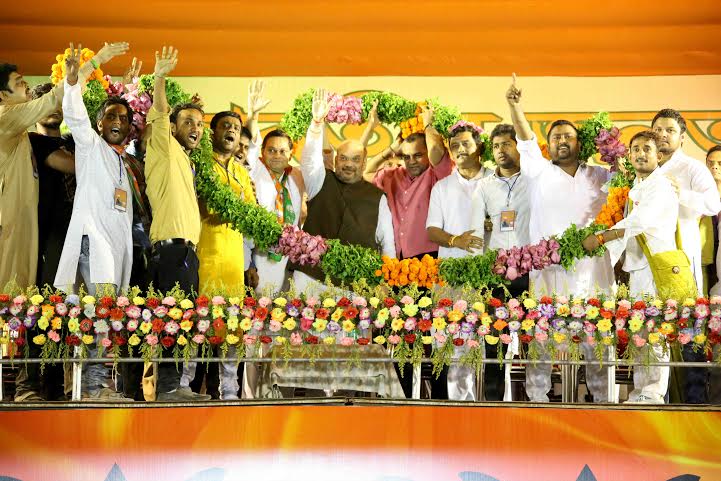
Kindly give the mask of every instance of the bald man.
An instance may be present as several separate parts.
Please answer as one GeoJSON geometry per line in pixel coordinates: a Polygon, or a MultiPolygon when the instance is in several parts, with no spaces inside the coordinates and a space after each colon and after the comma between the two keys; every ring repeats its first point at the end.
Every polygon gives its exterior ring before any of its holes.
{"type": "MultiPolygon", "coordinates": [[[[313,157],[312,162],[303,163],[301,167],[309,199],[307,219],[303,228],[309,234],[322,236],[328,239],[339,239],[342,243],[359,245],[377,250],[384,255],[395,257],[395,248],[392,218],[387,199],[381,190],[363,179],[367,158],[367,151],[362,142],[355,140],[346,140],[338,146],[334,162],[336,171],[326,170],[322,160],[313,157]]],[[[325,277],[320,267],[294,265],[295,271],[293,277],[298,292],[307,292],[308,288],[322,290],[321,284],[325,277]]],[[[333,279],[334,283],[339,283],[340,279],[333,279]]]]}

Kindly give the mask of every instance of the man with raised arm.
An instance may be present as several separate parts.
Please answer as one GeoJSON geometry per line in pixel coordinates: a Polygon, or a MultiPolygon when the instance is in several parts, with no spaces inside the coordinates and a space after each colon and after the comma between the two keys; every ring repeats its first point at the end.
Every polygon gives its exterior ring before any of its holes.
{"type": "MultiPolygon", "coordinates": [[[[525,116],[521,102],[521,90],[516,84],[516,77],[514,73],[512,84],[507,91],[506,96],[517,138],[517,149],[520,154],[521,175],[526,179],[530,204],[529,237],[532,244],[554,235],[559,235],[572,224],[582,227],[594,220],[606,198],[602,188],[611,175],[607,169],[586,165],[586,159],[579,159],[580,144],[576,127],[569,120],[557,120],[552,123],[548,132],[550,162],[543,157],[538,141],[525,116]]],[[[614,273],[607,255],[603,257],[590,257],[579,260],[571,272],[557,265],[530,272],[530,279],[536,294],[542,293],[581,297],[589,297],[599,292],[610,292],[614,284],[614,273]]],[[[531,401],[547,402],[550,383],[551,364],[533,366],[527,364],[527,393],[531,401]]],[[[596,402],[607,402],[607,367],[587,365],[586,370],[588,387],[596,402]]],[[[587,359],[595,359],[592,346],[584,343],[582,347],[587,359]]]]}

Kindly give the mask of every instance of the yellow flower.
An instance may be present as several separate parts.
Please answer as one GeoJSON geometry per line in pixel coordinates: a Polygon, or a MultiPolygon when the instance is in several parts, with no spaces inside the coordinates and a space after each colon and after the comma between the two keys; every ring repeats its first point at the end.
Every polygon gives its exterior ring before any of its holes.
{"type": "Polygon", "coordinates": [[[286,337],[281,336],[277,336],[276,338],[275,336],[275,342],[280,345],[281,345],[285,344],[287,340],[286,337]]]}
{"type": "Polygon", "coordinates": [[[230,331],[234,331],[239,328],[238,327],[239,322],[237,316],[233,316],[228,319],[227,325],[227,329],[230,331]]]}
{"type": "Polygon", "coordinates": [[[241,301],[239,297],[232,297],[228,299],[228,303],[231,305],[240,305],[241,301]]]}
{"type": "Polygon", "coordinates": [[[589,306],[586,311],[586,317],[587,319],[592,320],[597,318],[599,314],[599,309],[594,306],[589,306]]]}
{"type": "Polygon", "coordinates": [[[244,331],[249,331],[252,327],[252,321],[250,318],[246,317],[240,322],[240,329],[244,331]]]}
{"type": "Polygon", "coordinates": [[[472,306],[472,308],[480,313],[485,313],[485,304],[479,301],[476,301],[472,306]]]}
{"type": "Polygon", "coordinates": [[[484,336],[484,338],[485,342],[490,345],[495,345],[498,343],[499,339],[499,337],[493,336],[488,334],[484,336]]]}
{"type": "Polygon", "coordinates": [[[613,337],[609,336],[608,336],[602,338],[602,343],[607,346],[609,346],[613,344],[613,337]]]}
{"type": "MultiPolygon", "coordinates": [[[[133,334],[129,337],[128,342],[128,344],[132,346],[137,346],[141,341],[140,337],[135,334],[133,334]]],[[[85,341],[85,336],[83,336],[83,341],[85,341]]]]}
{"type": "Polygon", "coordinates": [[[226,337],[226,342],[230,345],[234,345],[238,343],[239,341],[239,337],[233,334],[228,334],[226,337]]]}
{"type": "Polygon", "coordinates": [[[635,333],[639,331],[643,325],[643,321],[639,318],[638,317],[634,317],[629,320],[628,325],[631,332],[635,333]]]}
{"type": "Polygon", "coordinates": [[[460,321],[463,317],[463,313],[454,309],[448,313],[448,320],[451,322],[456,322],[460,321]]]}
{"type": "Polygon", "coordinates": [[[186,337],[184,335],[180,335],[177,340],[177,344],[180,346],[184,346],[187,345],[188,341],[186,337]]]}
{"type": "Polygon", "coordinates": [[[613,300],[607,300],[603,302],[602,306],[606,309],[610,310],[615,308],[615,301],[613,300]]]}
{"type": "Polygon", "coordinates": [[[431,336],[422,336],[422,342],[424,345],[428,345],[432,343],[433,339],[433,337],[431,336]]]}
{"type": "Polygon", "coordinates": [[[570,313],[570,309],[568,305],[564,304],[557,307],[557,315],[562,316],[568,316],[570,313]]]}
{"type": "Polygon", "coordinates": [[[656,298],[651,303],[651,305],[659,309],[660,309],[663,307],[663,303],[660,299],[656,298]]]}
{"type": "MultiPolygon", "coordinates": [[[[93,344],[95,341],[94,337],[91,335],[86,334],[82,336],[82,342],[87,345],[93,344]]],[[[138,339],[138,343],[140,341],[139,337],[138,339]]],[[[135,336],[136,338],[138,337],[136,336],[135,336]]],[[[136,344],[131,344],[134,345],[136,344]]]]}
{"type": "Polygon", "coordinates": [[[181,318],[183,314],[183,311],[176,307],[172,307],[168,313],[169,317],[175,320],[177,320],[181,318]]]}
{"type": "Polygon", "coordinates": [[[40,304],[44,299],[43,295],[37,294],[30,297],[30,299],[31,303],[36,306],[40,304]]]}
{"type": "Polygon", "coordinates": [[[331,345],[335,344],[335,337],[330,336],[323,339],[323,343],[327,345],[331,345]]]}
{"type": "Polygon", "coordinates": [[[699,344],[704,344],[706,340],[706,335],[702,334],[696,334],[693,339],[694,343],[699,344]]]}
{"type": "Polygon", "coordinates": [[[373,308],[377,308],[379,304],[380,300],[379,298],[375,297],[371,297],[369,300],[370,303],[373,308]]]}
{"type": "Polygon", "coordinates": [[[575,298],[572,300],[572,304],[575,305],[580,305],[584,303],[584,300],[581,298],[575,298]]]}
{"type": "Polygon", "coordinates": [[[191,320],[184,320],[180,323],[180,327],[183,331],[188,332],[193,326],[193,324],[191,320]]]}
{"type": "Polygon", "coordinates": [[[695,304],[695,299],[691,298],[686,298],[683,303],[683,306],[686,307],[693,307],[695,304]]]}
{"type": "Polygon", "coordinates": [[[48,328],[49,324],[49,322],[47,318],[45,317],[40,317],[40,319],[38,321],[37,325],[41,330],[45,330],[48,328]]]}
{"type": "Polygon", "coordinates": [[[444,330],[447,325],[447,323],[444,318],[440,317],[435,317],[437,318],[433,318],[432,327],[438,331],[444,330]]]}
{"type": "Polygon", "coordinates": [[[325,298],[323,302],[323,307],[328,308],[335,307],[336,303],[336,301],[332,298],[325,298]]]}
{"type": "Polygon", "coordinates": [[[648,338],[648,342],[651,344],[657,344],[660,340],[660,334],[658,333],[652,332],[654,333],[649,333],[648,338]]]}
{"type": "Polygon", "coordinates": [[[41,345],[45,344],[46,340],[46,336],[43,334],[39,334],[33,338],[33,343],[37,345],[41,345]]]}
{"type": "Polygon", "coordinates": [[[317,319],[313,322],[313,326],[316,331],[321,332],[325,330],[327,326],[327,320],[323,319],[317,319]]]}
{"type": "Polygon", "coordinates": [[[350,320],[347,320],[343,321],[342,326],[343,331],[348,333],[352,332],[355,328],[355,324],[350,320]]]}
{"type": "Polygon", "coordinates": [[[73,333],[78,331],[79,329],[79,322],[77,318],[70,318],[68,322],[68,330],[73,333]]]}
{"type": "Polygon", "coordinates": [[[415,316],[418,312],[419,309],[417,304],[408,304],[402,308],[402,310],[407,316],[411,317],[415,316]]]}
{"type": "Polygon", "coordinates": [[[149,333],[152,328],[152,324],[149,322],[145,321],[140,324],[139,328],[142,333],[145,334],[149,333]]]}
{"type": "Polygon", "coordinates": [[[331,318],[334,321],[338,322],[341,318],[343,314],[343,310],[339,308],[332,313],[331,318]]]}
{"type": "Polygon", "coordinates": [[[214,319],[223,318],[225,317],[224,310],[222,306],[213,306],[212,309],[212,316],[214,319]]]}
{"type": "Polygon", "coordinates": [[[659,328],[660,333],[664,335],[666,335],[670,334],[674,332],[674,328],[672,324],[667,322],[663,322],[659,328]]]}
{"type": "Polygon", "coordinates": [[[83,297],[82,302],[84,304],[93,304],[97,301],[96,300],[94,297],[90,295],[87,295],[83,297]]]}
{"type": "Polygon", "coordinates": [[[527,331],[533,328],[535,324],[535,321],[531,319],[525,319],[521,324],[521,328],[526,331],[527,331]]]}
{"type": "Polygon", "coordinates": [[[432,304],[432,300],[429,297],[425,296],[418,301],[418,306],[421,308],[425,308],[431,305],[432,304]]]}
{"type": "Polygon", "coordinates": [[[283,327],[287,330],[291,331],[296,328],[297,324],[296,320],[292,318],[289,318],[283,322],[283,327]]]}
{"type": "Polygon", "coordinates": [[[528,298],[523,301],[523,304],[526,309],[532,309],[536,307],[537,306],[537,302],[534,300],[536,299],[528,298]]]}
{"type": "MultiPolygon", "coordinates": [[[[190,309],[194,306],[193,302],[189,299],[182,299],[184,300],[180,301],[180,307],[185,310],[190,309]]],[[[138,299],[140,298],[135,298],[138,299]]]]}
{"type": "Polygon", "coordinates": [[[384,308],[377,312],[377,319],[381,321],[384,321],[388,319],[389,315],[389,310],[386,308],[384,308]]]}
{"type": "Polygon", "coordinates": [[[379,335],[372,340],[377,344],[385,344],[386,340],[385,336],[379,335]]]}
{"type": "Polygon", "coordinates": [[[554,332],[553,338],[556,343],[563,343],[566,339],[566,335],[562,333],[556,332],[555,334],[554,332]]]}
{"type": "Polygon", "coordinates": [[[52,319],[51,324],[51,328],[55,330],[57,330],[61,329],[62,325],[62,321],[60,318],[56,317],[52,319]]]}
{"type": "Polygon", "coordinates": [[[613,326],[612,322],[608,319],[605,319],[605,318],[598,321],[597,326],[599,332],[609,332],[613,326]]]}
{"type": "Polygon", "coordinates": [[[280,308],[274,308],[271,312],[271,319],[278,321],[283,321],[286,317],[286,315],[284,311],[280,308]]]}
{"type": "Polygon", "coordinates": [[[491,317],[487,314],[484,314],[481,318],[481,322],[485,327],[489,327],[492,323],[493,322],[491,317]]]}
{"type": "Polygon", "coordinates": [[[287,299],[282,297],[279,297],[273,300],[274,304],[281,307],[285,307],[287,303],[287,299]]]}
{"type": "MultiPolygon", "coordinates": [[[[145,304],[145,302],[144,298],[137,296],[133,298],[133,304],[137,306],[140,306],[145,304]]],[[[181,301],[181,308],[182,306],[185,310],[186,309],[183,305],[186,301],[191,303],[191,308],[193,303],[186,299],[187,300],[181,301]]]]}
{"type": "Polygon", "coordinates": [[[398,331],[403,328],[404,324],[403,320],[399,318],[395,318],[397,319],[393,319],[391,323],[391,327],[393,331],[398,331]]]}

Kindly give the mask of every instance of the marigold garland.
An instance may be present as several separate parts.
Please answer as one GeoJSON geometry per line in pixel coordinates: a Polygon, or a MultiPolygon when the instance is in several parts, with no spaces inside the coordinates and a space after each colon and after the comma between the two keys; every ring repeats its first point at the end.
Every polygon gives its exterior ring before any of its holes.
{"type": "Polygon", "coordinates": [[[428,255],[424,255],[422,259],[412,258],[401,260],[384,256],[382,257],[383,265],[380,270],[375,271],[377,276],[383,276],[384,280],[391,286],[405,286],[414,283],[420,287],[431,288],[436,284],[443,285],[443,281],[439,278],[439,260],[435,259],[428,255]]]}
{"type": "MultiPolygon", "coordinates": [[[[65,78],[66,72],[65,62],[70,53],[70,48],[66,48],[63,54],[58,54],[56,57],[56,63],[52,65],[51,81],[55,86],[65,78]]],[[[88,79],[88,82],[96,80],[102,85],[103,89],[108,89],[109,84],[100,68],[93,70],[93,71],[88,79]]],[[[87,48],[81,49],[80,68],[83,65],[95,56],[95,52],[87,48]]]]}
{"type": "Polygon", "coordinates": [[[602,206],[601,210],[595,220],[595,224],[603,225],[610,229],[618,222],[623,219],[625,206],[628,198],[630,187],[626,186],[621,186],[619,187],[610,187],[606,203],[602,206]]]}

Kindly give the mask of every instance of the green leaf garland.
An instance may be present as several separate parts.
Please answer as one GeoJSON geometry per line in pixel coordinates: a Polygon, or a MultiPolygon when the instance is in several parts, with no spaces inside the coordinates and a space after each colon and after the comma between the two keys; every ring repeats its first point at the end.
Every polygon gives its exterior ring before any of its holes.
{"type": "MultiPolygon", "coordinates": [[[[181,85],[177,81],[170,78],[166,78],[166,95],[168,104],[171,109],[177,105],[188,103],[192,100],[192,96],[184,91],[181,85]]],[[[148,74],[140,76],[138,84],[138,92],[140,93],[147,92],[152,98],[155,78],[153,74],[148,74]]]]}

